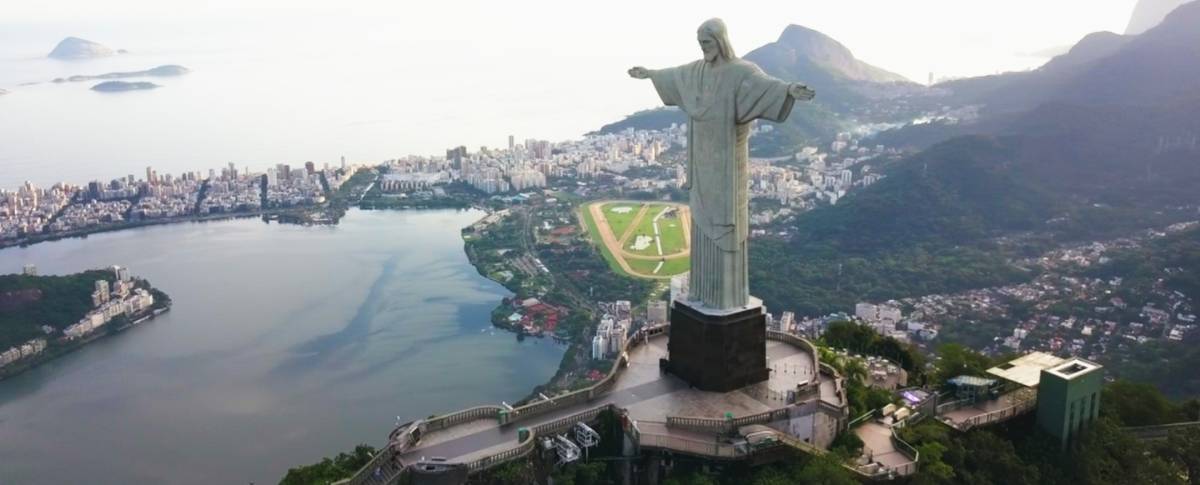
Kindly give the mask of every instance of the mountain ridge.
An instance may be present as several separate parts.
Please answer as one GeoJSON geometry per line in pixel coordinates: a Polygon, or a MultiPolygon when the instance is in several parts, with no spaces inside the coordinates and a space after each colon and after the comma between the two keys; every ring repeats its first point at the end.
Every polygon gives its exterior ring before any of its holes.
{"type": "Polygon", "coordinates": [[[796,24],[789,24],[783,31],[776,42],[759,47],[745,57],[754,61],[755,52],[777,45],[793,50],[795,57],[807,59],[850,80],[882,83],[899,82],[912,82],[903,76],[890,72],[857,59],[850,49],[831,37],[818,31],[796,24]]]}
{"type": "MultiPolygon", "coordinates": [[[[817,98],[802,109],[794,110],[786,123],[777,124],[775,130],[757,137],[751,147],[754,156],[779,156],[789,153],[798,143],[832,138],[836,133],[845,129],[849,118],[869,118],[872,114],[862,112],[859,108],[871,105],[871,100],[924,88],[900,76],[857,59],[849,49],[831,37],[812,29],[793,24],[784,28],[777,40],[747,52],[742,58],[755,63],[768,74],[786,81],[803,83],[817,91],[817,98]]],[[[663,129],[674,123],[686,123],[686,116],[675,108],[655,108],[634,113],[621,120],[605,125],[593,133],[612,133],[629,128],[642,129],[663,129]]]]}
{"type": "Polygon", "coordinates": [[[1126,29],[1125,34],[1130,35],[1135,35],[1140,34],[1156,26],[1170,13],[1175,9],[1187,2],[1189,0],[1139,0],[1134,9],[1126,29]]]}
{"type": "Polygon", "coordinates": [[[1190,2],[1174,10],[1158,25],[1139,35],[1121,35],[1109,32],[1092,33],[1083,38],[1065,54],[1055,57],[1038,69],[950,81],[936,86],[951,91],[951,100],[960,104],[982,104],[991,114],[1021,112],[1033,109],[1046,102],[1061,101],[1086,104],[1150,104],[1171,102],[1200,94],[1200,86],[1194,81],[1200,78],[1200,27],[1200,2],[1190,2]]]}
{"type": "Polygon", "coordinates": [[[1200,40],[1200,2],[1181,6],[1159,25],[1141,35],[1092,34],[1063,57],[1035,71],[966,81],[982,98],[1008,104],[971,126],[947,125],[928,139],[931,147],[883,168],[884,180],[849,194],[835,205],[816,208],[777,228],[789,238],[763,238],[751,246],[751,280],[759,282],[753,290],[769,305],[816,316],[848,307],[857,301],[875,301],[993,286],[1021,279],[1005,258],[1033,255],[1060,244],[1120,238],[1139,231],[1195,219],[1200,202],[1194,188],[1200,184],[1200,40]]]}

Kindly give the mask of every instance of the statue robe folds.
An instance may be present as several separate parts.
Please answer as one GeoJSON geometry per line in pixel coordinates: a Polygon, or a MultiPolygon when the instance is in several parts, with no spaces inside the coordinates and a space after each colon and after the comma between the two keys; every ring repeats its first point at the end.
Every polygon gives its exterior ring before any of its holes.
{"type": "Polygon", "coordinates": [[[691,261],[689,300],[701,302],[705,309],[720,311],[740,308],[749,304],[747,246],[749,213],[748,142],[751,122],[759,118],[777,122],[786,121],[795,100],[788,94],[789,84],[767,75],[755,64],[737,59],[717,65],[702,60],[677,67],[653,71],[651,79],[664,104],[681,108],[688,116],[688,160],[689,202],[692,214],[691,261]]]}

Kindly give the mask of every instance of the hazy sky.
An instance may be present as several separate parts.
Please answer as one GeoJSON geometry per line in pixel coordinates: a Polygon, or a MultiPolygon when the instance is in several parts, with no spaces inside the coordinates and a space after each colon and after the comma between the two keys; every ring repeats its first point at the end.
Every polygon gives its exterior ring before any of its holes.
{"type": "Polygon", "coordinates": [[[741,55],[776,39],[789,23],[817,29],[842,42],[863,60],[923,83],[932,70],[938,77],[976,75],[1037,67],[1047,60],[1043,52],[1070,45],[1092,31],[1124,31],[1136,0],[802,0],[780,1],[731,0],[574,2],[561,0],[389,0],[385,1],[325,0],[0,0],[0,87],[12,92],[0,99],[0,162],[18,180],[56,181],[67,160],[84,164],[71,172],[78,182],[137,171],[151,164],[166,170],[205,168],[233,161],[260,169],[280,161],[382,160],[400,155],[444,153],[446,146],[504,146],[508,136],[554,140],[572,139],[639,110],[662,105],[651,86],[624,74],[630,66],[669,67],[700,58],[694,31],[705,20],[718,15],[727,21],[735,49],[741,55]],[[185,78],[164,80],[164,89],[128,96],[97,96],[82,87],[44,84],[55,77],[141,69],[164,63],[181,63],[195,71],[185,78]],[[130,55],[83,62],[48,61],[44,56],[65,36],[77,36],[131,51],[130,55]]]}
{"type": "Polygon", "coordinates": [[[716,15],[726,20],[739,55],[775,39],[786,24],[795,23],[817,29],[841,41],[864,60],[922,82],[931,70],[938,75],[974,75],[1034,67],[1046,60],[1034,54],[1073,43],[1087,33],[1102,30],[1123,31],[1136,0],[823,0],[762,1],[700,0],[681,2],[611,0],[606,2],[405,0],[335,2],[311,0],[214,0],[196,1],[150,0],[40,0],[36,2],[5,2],[0,20],[0,48],[3,55],[23,55],[1,45],[12,40],[47,40],[73,34],[120,46],[178,45],[183,37],[221,44],[243,28],[272,33],[280,45],[319,50],[331,35],[360,37],[363,43],[378,38],[400,38],[430,57],[449,57],[466,66],[482,58],[509,57],[518,70],[521,64],[567,55],[585,59],[619,58],[627,63],[674,64],[698,56],[691,36],[699,22],[716,15]]]}

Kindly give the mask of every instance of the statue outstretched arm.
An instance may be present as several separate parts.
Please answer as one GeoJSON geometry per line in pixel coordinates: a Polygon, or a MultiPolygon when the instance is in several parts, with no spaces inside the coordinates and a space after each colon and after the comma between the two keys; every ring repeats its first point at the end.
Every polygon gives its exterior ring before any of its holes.
{"type": "Polygon", "coordinates": [[[815,91],[803,84],[798,83],[794,83],[788,86],[788,95],[795,99],[803,101],[812,100],[815,96],[815,91]]]}
{"type": "Polygon", "coordinates": [[[638,79],[645,79],[650,78],[654,74],[655,70],[648,69],[644,67],[638,66],[632,68],[627,71],[629,75],[633,78],[638,79]]]}

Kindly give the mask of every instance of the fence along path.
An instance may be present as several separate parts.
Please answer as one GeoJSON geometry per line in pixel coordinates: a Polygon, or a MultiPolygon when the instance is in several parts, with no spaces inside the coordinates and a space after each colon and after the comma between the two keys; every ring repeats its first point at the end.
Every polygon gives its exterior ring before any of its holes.
{"type": "MultiPolygon", "coordinates": [[[[435,417],[421,422],[423,432],[446,430],[465,423],[483,419],[496,419],[498,430],[493,433],[493,440],[516,432],[509,425],[530,421],[542,421],[530,428],[529,438],[519,442],[513,438],[513,448],[467,462],[471,472],[477,472],[525,456],[533,449],[533,436],[546,435],[568,428],[576,422],[589,421],[605,409],[618,409],[617,400],[608,394],[616,387],[616,382],[628,362],[627,352],[647,343],[652,338],[665,335],[669,328],[667,324],[641,329],[626,340],[626,352],[619,356],[607,375],[592,386],[559,396],[534,402],[508,410],[499,406],[479,406],[435,417]],[[538,418],[570,410],[594,401],[595,406],[547,421],[538,418]]],[[[394,439],[391,443],[349,480],[341,483],[356,484],[390,483],[401,476],[408,464],[401,461],[407,453],[411,462],[413,454],[425,452],[424,446],[408,447],[394,439]],[[379,478],[375,473],[377,467],[384,476],[379,478]]],[[[684,429],[702,429],[712,432],[729,432],[747,424],[758,424],[786,418],[787,409],[779,409],[755,415],[741,417],[730,421],[701,418],[669,417],[669,421],[684,429]]],[[[767,338],[793,345],[808,353],[813,361],[813,378],[805,386],[815,389],[819,387],[821,374],[825,371],[812,344],[802,338],[782,332],[768,331],[767,338]]],[[[677,442],[682,452],[699,449],[694,439],[652,434],[648,439],[664,444],[677,442]]],[[[733,457],[732,444],[717,446],[711,457],[733,457]]],[[[804,451],[821,449],[799,440],[791,440],[797,443],[793,447],[804,451]]]]}

